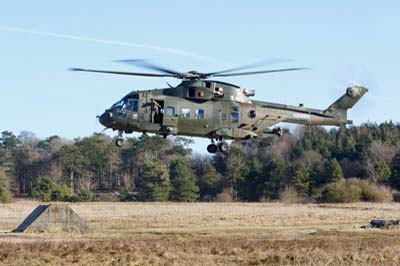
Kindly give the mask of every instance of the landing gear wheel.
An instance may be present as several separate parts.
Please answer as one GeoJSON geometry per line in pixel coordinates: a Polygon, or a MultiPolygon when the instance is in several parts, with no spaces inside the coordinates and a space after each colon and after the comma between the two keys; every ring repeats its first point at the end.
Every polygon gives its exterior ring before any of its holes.
{"type": "Polygon", "coordinates": [[[218,145],[219,152],[220,151],[223,153],[227,153],[228,151],[228,145],[224,142],[220,142],[218,145]]]}
{"type": "Polygon", "coordinates": [[[119,138],[117,139],[116,139],[115,143],[117,147],[122,147],[124,140],[120,138],[119,138]]]}
{"type": "Polygon", "coordinates": [[[217,151],[217,144],[216,146],[213,142],[211,145],[210,143],[207,147],[207,151],[210,153],[216,153],[217,151]]]}

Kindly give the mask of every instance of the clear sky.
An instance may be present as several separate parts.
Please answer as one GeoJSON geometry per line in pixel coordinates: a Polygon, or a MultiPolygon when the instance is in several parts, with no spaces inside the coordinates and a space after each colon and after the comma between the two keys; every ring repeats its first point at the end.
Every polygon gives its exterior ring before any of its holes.
{"type": "MultiPolygon", "coordinates": [[[[166,86],[165,81],[175,85],[180,81],[164,78],[128,77],[66,71],[70,67],[76,67],[132,71],[140,69],[112,62],[119,59],[145,58],[180,71],[196,70],[201,71],[212,71],[250,63],[271,57],[288,58],[296,61],[269,67],[310,67],[307,71],[227,78],[222,80],[256,90],[256,99],[289,104],[304,103],[306,107],[325,108],[343,93],[350,80],[369,87],[370,91],[348,114],[358,124],[368,121],[381,122],[388,120],[400,121],[400,92],[398,88],[400,59],[400,6],[399,1],[189,1],[26,1],[3,1],[0,10],[0,98],[0,131],[10,130],[17,134],[24,130],[35,132],[40,139],[54,134],[69,139],[86,136],[103,130],[94,117],[133,89],[148,89],[166,86]]],[[[208,140],[200,141],[196,138],[197,145],[193,146],[196,151],[204,151],[208,140]]]]}

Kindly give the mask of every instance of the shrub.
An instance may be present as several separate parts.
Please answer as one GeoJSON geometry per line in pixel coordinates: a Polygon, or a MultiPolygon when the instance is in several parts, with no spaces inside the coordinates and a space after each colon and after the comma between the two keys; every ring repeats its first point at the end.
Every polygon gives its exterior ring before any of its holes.
{"type": "Polygon", "coordinates": [[[73,196],[74,196],[72,189],[64,184],[65,185],[59,185],[53,184],[51,191],[50,196],[51,201],[68,201],[69,198],[73,196]]]}
{"type": "Polygon", "coordinates": [[[53,180],[48,177],[42,177],[44,178],[39,178],[35,180],[32,190],[31,195],[32,197],[46,202],[47,201],[67,201],[72,197],[74,196],[72,189],[65,185],[59,185],[55,184],[53,180]]]}
{"type": "Polygon", "coordinates": [[[322,188],[319,200],[324,202],[343,203],[357,202],[361,201],[378,202],[389,202],[393,199],[389,189],[385,187],[376,185],[365,180],[355,179],[357,178],[352,178],[347,180],[340,180],[336,182],[327,184],[322,188]]]}
{"type": "Polygon", "coordinates": [[[231,191],[231,189],[227,188],[217,195],[215,199],[216,202],[233,202],[234,200],[231,191]]]}
{"type": "Polygon", "coordinates": [[[330,183],[324,186],[322,190],[321,196],[321,200],[325,202],[342,203],[356,202],[361,200],[361,188],[351,181],[347,180],[340,180],[337,182],[330,183]]]}
{"type": "Polygon", "coordinates": [[[93,201],[104,202],[116,202],[121,201],[120,197],[119,192],[109,192],[107,193],[95,193],[93,200],[93,201]]]}
{"type": "Polygon", "coordinates": [[[126,202],[127,201],[135,201],[136,199],[136,194],[128,189],[121,189],[119,193],[119,200],[122,201],[126,202]]]}
{"type": "Polygon", "coordinates": [[[373,183],[369,183],[363,180],[359,180],[361,181],[362,193],[361,197],[362,201],[373,202],[390,202],[393,200],[393,196],[390,190],[386,187],[382,186],[378,186],[378,185],[373,183]]]}
{"type": "Polygon", "coordinates": [[[86,190],[81,190],[78,195],[74,195],[65,197],[64,200],[64,201],[75,202],[83,202],[92,201],[94,197],[94,193],[90,191],[86,190]]]}
{"type": "Polygon", "coordinates": [[[393,200],[396,202],[400,202],[400,192],[399,191],[395,191],[394,193],[393,191],[392,197],[393,195],[393,200]]]}
{"type": "Polygon", "coordinates": [[[50,195],[51,195],[52,187],[54,184],[54,183],[50,178],[46,177],[42,178],[39,178],[34,181],[31,193],[31,196],[36,199],[39,199],[43,201],[49,201],[51,200],[50,195]]]}
{"type": "Polygon", "coordinates": [[[78,197],[79,201],[83,202],[92,201],[94,197],[94,193],[89,190],[81,190],[78,195],[78,197]]]}
{"type": "Polygon", "coordinates": [[[287,186],[279,195],[280,202],[281,201],[285,203],[304,203],[308,201],[310,201],[305,197],[300,195],[294,187],[290,186],[287,186]]]}

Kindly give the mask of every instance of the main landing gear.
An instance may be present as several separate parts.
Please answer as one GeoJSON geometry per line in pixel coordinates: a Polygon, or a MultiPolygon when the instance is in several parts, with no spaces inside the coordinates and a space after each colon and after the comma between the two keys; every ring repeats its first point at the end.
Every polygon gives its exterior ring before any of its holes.
{"type": "Polygon", "coordinates": [[[225,154],[228,152],[228,145],[220,138],[218,143],[216,145],[213,139],[211,141],[213,142],[207,146],[207,151],[210,153],[217,153],[215,152],[219,151],[225,154]]]}

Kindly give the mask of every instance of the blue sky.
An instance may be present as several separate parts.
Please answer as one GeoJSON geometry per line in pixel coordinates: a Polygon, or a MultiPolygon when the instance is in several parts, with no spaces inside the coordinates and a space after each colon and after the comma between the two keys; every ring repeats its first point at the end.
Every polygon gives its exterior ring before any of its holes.
{"type": "MultiPolygon", "coordinates": [[[[289,104],[303,103],[308,107],[325,108],[342,94],[349,81],[355,81],[369,87],[370,91],[367,96],[349,112],[349,118],[359,124],[366,121],[379,122],[387,120],[400,121],[399,105],[400,101],[399,79],[400,45],[400,5],[398,1],[185,1],[16,1],[2,2],[0,10],[0,88],[1,92],[0,119],[0,130],[11,130],[17,134],[24,130],[33,132],[42,138],[55,134],[68,139],[85,136],[103,130],[94,117],[131,90],[165,87],[167,82],[178,84],[178,80],[119,76],[68,72],[68,67],[81,67],[133,71],[138,69],[113,62],[118,59],[145,58],[180,71],[196,70],[203,71],[212,71],[250,63],[271,57],[288,58],[296,61],[270,67],[310,67],[307,71],[222,79],[246,88],[256,89],[256,99],[289,104]]],[[[203,151],[208,141],[194,140],[198,143],[193,147],[197,151],[203,151]]]]}

